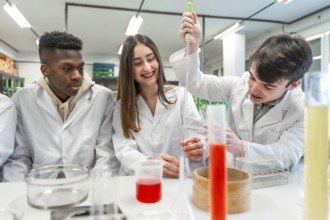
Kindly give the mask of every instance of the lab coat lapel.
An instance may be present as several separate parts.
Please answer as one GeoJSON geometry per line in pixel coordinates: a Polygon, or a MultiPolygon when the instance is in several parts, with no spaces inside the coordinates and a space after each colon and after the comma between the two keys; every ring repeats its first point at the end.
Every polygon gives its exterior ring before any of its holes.
{"type": "Polygon", "coordinates": [[[61,117],[54,105],[50,97],[45,90],[40,87],[36,90],[37,101],[37,105],[41,108],[46,112],[47,112],[53,117],[57,120],[58,120],[62,121],[61,117]]]}
{"type": "Polygon", "coordinates": [[[86,111],[86,109],[90,106],[93,93],[93,91],[92,90],[88,90],[85,94],[82,95],[76,104],[72,111],[69,115],[67,119],[64,123],[64,128],[71,124],[82,112],[86,111]]]}
{"type": "Polygon", "coordinates": [[[249,98],[245,98],[242,104],[242,109],[243,113],[242,117],[243,117],[245,121],[246,122],[241,124],[243,125],[245,124],[247,126],[246,130],[252,130],[253,122],[253,117],[254,105],[249,98]]]}
{"type": "Polygon", "coordinates": [[[153,116],[148,106],[142,96],[139,95],[137,98],[137,104],[139,112],[140,115],[143,116],[151,122],[152,122],[154,117],[153,116]]]}
{"type": "Polygon", "coordinates": [[[283,119],[283,115],[286,111],[287,109],[285,108],[287,100],[287,94],[279,103],[272,108],[263,116],[255,123],[255,127],[258,128],[270,125],[275,124],[282,121],[283,119]]]}
{"type": "MultiPolygon", "coordinates": [[[[152,123],[153,127],[154,127],[158,124],[161,119],[163,115],[163,112],[166,111],[166,107],[160,102],[159,97],[157,99],[155,111],[154,115],[152,115],[152,114],[146,103],[142,97],[142,96],[139,95],[137,102],[139,109],[139,114],[140,114],[145,117],[152,123]]],[[[171,99],[171,96],[167,97],[169,98],[170,97],[171,99]]]]}
{"type": "Polygon", "coordinates": [[[166,111],[166,108],[160,101],[158,97],[155,110],[153,125],[155,127],[160,121],[163,115],[164,111],[166,111]]]}

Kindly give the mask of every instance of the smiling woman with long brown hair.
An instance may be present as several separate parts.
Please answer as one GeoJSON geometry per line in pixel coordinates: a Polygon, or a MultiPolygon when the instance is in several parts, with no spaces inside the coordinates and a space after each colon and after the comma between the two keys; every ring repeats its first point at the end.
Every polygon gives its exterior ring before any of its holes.
{"type": "Polygon", "coordinates": [[[174,86],[167,83],[164,73],[163,66],[159,52],[155,44],[149,37],[139,34],[134,36],[130,36],[125,40],[120,60],[118,90],[118,98],[114,113],[113,125],[114,129],[114,134],[113,138],[116,155],[122,164],[122,172],[127,175],[132,174],[132,162],[144,160],[149,158],[158,159],[164,161],[164,168],[163,175],[169,177],[178,177],[179,171],[179,159],[182,149],[189,161],[190,170],[204,165],[204,160],[207,156],[207,151],[202,142],[204,138],[203,129],[201,119],[194,104],[192,96],[188,94],[186,110],[187,124],[187,135],[188,139],[183,140],[184,134],[183,122],[184,114],[184,91],[182,87],[174,86]]]}

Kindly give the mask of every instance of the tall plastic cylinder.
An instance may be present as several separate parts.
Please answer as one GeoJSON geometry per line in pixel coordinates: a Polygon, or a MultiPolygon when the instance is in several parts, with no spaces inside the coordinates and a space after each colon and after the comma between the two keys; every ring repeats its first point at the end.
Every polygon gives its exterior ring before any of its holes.
{"type": "Polygon", "coordinates": [[[226,170],[226,127],[225,112],[226,110],[225,105],[208,105],[207,108],[208,139],[210,156],[209,157],[209,168],[210,190],[210,208],[211,220],[226,220],[226,181],[227,177],[226,170]]]}
{"type": "Polygon", "coordinates": [[[307,73],[304,78],[305,96],[305,138],[304,169],[304,220],[327,220],[328,184],[328,110],[330,90],[329,85],[329,81],[330,77],[324,73],[307,73]]]}

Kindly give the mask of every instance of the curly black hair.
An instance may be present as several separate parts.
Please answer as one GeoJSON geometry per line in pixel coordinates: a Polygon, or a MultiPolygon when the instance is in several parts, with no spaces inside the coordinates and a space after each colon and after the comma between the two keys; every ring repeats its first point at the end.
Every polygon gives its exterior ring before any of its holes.
{"type": "Polygon", "coordinates": [[[45,64],[45,59],[46,59],[44,55],[55,50],[55,49],[74,50],[82,50],[82,41],[78,38],[69,33],[57,31],[52,31],[54,32],[46,32],[40,37],[39,42],[39,53],[40,61],[45,64]]]}

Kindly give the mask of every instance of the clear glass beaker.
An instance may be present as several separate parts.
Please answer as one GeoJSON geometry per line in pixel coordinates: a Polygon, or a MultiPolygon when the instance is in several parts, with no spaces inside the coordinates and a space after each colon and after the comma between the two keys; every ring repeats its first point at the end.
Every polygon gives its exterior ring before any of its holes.
{"type": "Polygon", "coordinates": [[[327,173],[328,165],[328,112],[330,88],[329,80],[330,80],[329,74],[325,73],[307,73],[304,78],[305,100],[305,138],[304,169],[304,220],[327,220],[327,214],[328,180],[327,178],[328,172],[327,173]]]}

